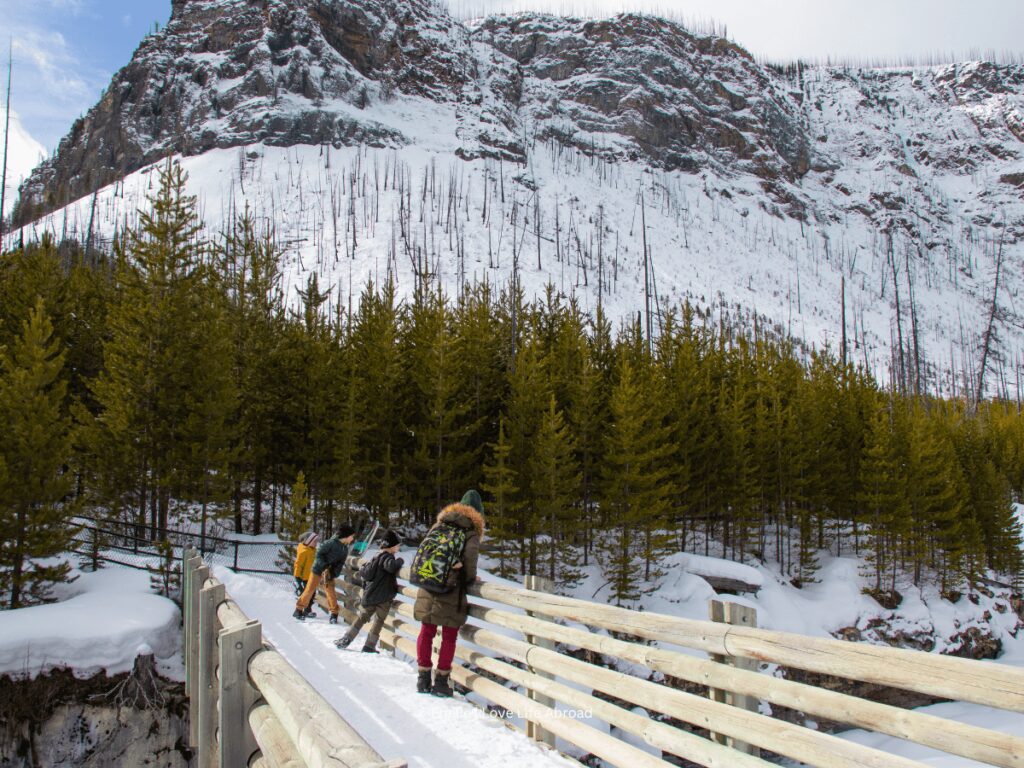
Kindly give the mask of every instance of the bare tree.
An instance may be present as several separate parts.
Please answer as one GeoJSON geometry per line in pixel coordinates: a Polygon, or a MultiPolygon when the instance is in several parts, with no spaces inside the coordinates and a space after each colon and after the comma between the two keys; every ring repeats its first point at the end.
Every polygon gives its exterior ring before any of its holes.
{"type": "Polygon", "coordinates": [[[997,302],[1003,256],[1003,243],[1005,230],[1003,226],[1000,236],[1000,240],[996,256],[996,265],[993,290],[987,325],[982,340],[982,349],[977,391],[976,392],[976,403],[982,399],[984,391],[984,379],[989,358],[992,352],[998,304],[997,302]]]}
{"type": "Polygon", "coordinates": [[[10,117],[11,88],[13,61],[13,43],[9,42],[9,53],[8,72],[5,107],[5,121],[2,171],[0,171],[0,243],[2,243],[4,220],[4,213],[6,197],[10,117]]]}

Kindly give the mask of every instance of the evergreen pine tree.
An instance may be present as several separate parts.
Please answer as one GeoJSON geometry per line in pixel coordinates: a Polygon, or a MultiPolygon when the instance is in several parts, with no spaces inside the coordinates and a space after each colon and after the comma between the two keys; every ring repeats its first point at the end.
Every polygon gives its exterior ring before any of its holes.
{"type": "Polygon", "coordinates": [[[403,402],[404,382],[406,373],[400,345],[399,307],[394,284],[389,282],[378,292],[371,283],[364,289],[353,324],[351,344],[356,363],[356,412],[362,434],[359,444],[358,468],[364,505],[373,517],[387,523],[390,515],[398,511],[402,461],[407,450],[408,432],[403,428],[402,419],[407,404],[403,402]]]}
{"type": "Polygon", "coordinates": [[[24,323],[22,335],[6,350],[0,350],[0,432],[4,437],[0,444],[0,529],[0,592],[12,609],[49,599],[51,585],[66,579],[70,569],[68,562],[43,562],[69,550],[72,533],[70,520],[73,510],[64,500],[71,487],[71,477],[67,469],[71,454],[71,427],[66,408],[66,384],[60,376],[65,361],[40,298],[24,323]]]}
{"type": "Polygon", "coordinates": [[[279,551],[277,559],[277,565],[289,573],[294,564],[297,551],[296,544],[303,533],[311,529],[308,511],[308,490],[304,473],[300,470],[292,487],[288,508],[282,512],[280,528],[277,533],[278,539],[286,543],[279,551]]]}
{"type": "Polygon", "coordinates": [[[528,463],[534,499],[534,513],[537,518],[537,528],[546,534],[545,570],[548,578],[563,586],[574,586],[580,576],[577,566],[575,533],[579,527],[576,511],[581,476],[574,454],[574,441],[552,394],[535,438],[532,454],[528,463]]]}
{"type": "Polygon", "coordinates": [[[242,511],[243,488],[253,488],[253,507],[262,509],[263,486],[278,463],[275,448],[291,430],[281,425],[284,406],[292,400],[284,370],[286,347],[283,339],[285,322],[278,249],[271,231],[260,233],[251,213],[247,207],[223,238],[217,250],[222,284],[226,287],[228,303],[227,317],[231,330],[232,353],[231,357],[235,391],[239,393],[229,422],[232,439],[231,468],[235,532],[242,532],[244,527],[242,511]]]}
{"type": "Polygon", "coordinates": [[[158,542],[156,547],[159,556],[158,565],[147,567],[150,577],[151,589],[158,594],[180,603],[181,595],[181,565],[172,545],[167,539],[163,539],[158,542]]]}
{"type": "Polygon", "coordinates": [[[874,581],[873,594],[882,601],[886,599],[885,594],[894,592],[897,569],[899,522],[904,516],[903,478],[893,444],[890,418],[886,411],[880,407],[871,423],[864,456],[861,462],[860,499],[867,528],[869,547],[866,557],[874,581]]]}
{"type": "Polygon", "coordinates": [[[491,496],[491,501],[488,506],[488,538],[497,544],[498,575],[504,578],[512,578],[515,574],[513,545],[517,536],[516,532],[518,495],[520,490],[516,484],[516,474],[510,463],[512,447],[506,435],[504,414],[499,419],[497,442],[488,445],[493,455],[489,463],[484,466],[483,473],[485,480],[482,486],[483,491],[491,496]]]}
{"type": "Polygon", "coordinates": [[[610,527],[598,547],[598,558],[617,605],[639,598],[640,577],[650,580],[658,575],[654,566],[665,546],[664,529],[673,491],[667,465],[672,449],[660,412],[661,394],[636,372],[627,353],[620,360],[618,381],[611,394],[610,417],[602,476],[603,482],[602,505],[607,513],[610,527]]]}
{"type": "Polygon", "coordinates": [[[203,335],[212,329],[197,317],[197,297],[203,295],[210,275],[204,261],[195,198],[184,194],[186,176],[177,163],[169,163],[160,170],[159,189],[150,201],[151,210],[140,212],[140,228],[128,231],[118,244],[115,277],[115,300],[109,309],[110,333],[104,344],[104,370],[91,388],[102,414],[90,425],[88,441],[104,486],[100,507],[117,513],[126,506],[134,509],[138,526],[144,527],[148,509],[150,533],[155,541],[158,529],[166,528],[172,496],[187,486],[187,467],[181,453],[190,446],[186,436],[190,402],[196,388],[197,368],[210,363],[196,354],[208,347],[203,335]]]}

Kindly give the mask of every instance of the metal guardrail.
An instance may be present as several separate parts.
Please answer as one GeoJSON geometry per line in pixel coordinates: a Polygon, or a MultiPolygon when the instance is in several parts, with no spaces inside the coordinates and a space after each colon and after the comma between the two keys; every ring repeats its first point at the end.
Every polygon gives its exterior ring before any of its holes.
{"type": "Polygon", "coordinates": [[[385,761],[277,651],[263,641],[260,622],[249,619],[228,596],[224,585],[210,576],[210,569],[195,550],[184,550],[182,558],[186,688],[190,705],[190,745],[198,751],[197,768],[241,768],[245,766],[329,768],[407,768],[404,760],[385,761]]]}
{"type": "Polygon", "coordinates": [[[106,562],[144,570],[152,568],[163,556],[158,547],[159,542],[168,542],[176,553],[189,548],[196,550],[209,564],[226,566],[236,572],[275,575],[285,574],[291,569],[283,569],[277,562],[280,551],[289,542],[253,542],[199,534],[188,531],[160,528],[120,521],[104,521],[79,515],[77,528],[72,540],[79,555],[88,560],[106,562]]]}

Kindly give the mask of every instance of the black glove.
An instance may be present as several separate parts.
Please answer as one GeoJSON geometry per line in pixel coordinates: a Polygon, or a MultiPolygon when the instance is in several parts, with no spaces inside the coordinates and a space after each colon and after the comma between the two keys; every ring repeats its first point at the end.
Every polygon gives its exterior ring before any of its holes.
{"type": "Polygon", "coordinates": [[[306,584],[307,582],[298,577],[294,578],[296,595],[299,596],[305,591],[306,584]]]}

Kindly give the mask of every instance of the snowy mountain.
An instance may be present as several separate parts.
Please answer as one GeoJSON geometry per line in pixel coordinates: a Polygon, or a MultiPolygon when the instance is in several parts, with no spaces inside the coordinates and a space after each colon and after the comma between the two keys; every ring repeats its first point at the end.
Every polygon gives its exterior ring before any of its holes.
{"type": "Polygon", "coordinates": [[[883,379],[892,370],[933,390],[961,393],[979,383],[982,337],[994,340],[984,376],[987,393],[1015,393],[1024,322],[1015,300],[1024,284],[1024,67],[979,63],[888,70],[765,66],[729,40],[691,33],[675,23],[640,14],[585,21],[538,14],[502,15],[462,24],[433,3],[416,0],[263,0],[176,0],[168,27],[146,38],[101,99],[23,186],[15,217],[29,239],[49,230],[59,235],[107,239],[145,202],[153,164],[170,155],[183,157],[206,221],[214,232],[245,204],[273,223],[286,253],[293,288],[315,269],[344,304],[370,279],[392,275],[406,293],[421,279],[439,279],[451,289],[466,279],[504,284],[514,272],[530,296],[551,283],[592,310],[599,303],[616,318],[635,316],[649,288],[661,312],[685,299],[718,311],[755,313],[812,344],[838,349],[845,334],[849,354],[883,379]]]}
{"type": "MultiPolygon", "coordinates": [[[[10,213],[17,198],[18,186],[46,156],[45,148],[31,136],[23,127],[17,114],[12,111],[9,126],[9,137],[7,141],[7,173],[3,215],[10,213]]],[[[4,136],[4,127],[7,123],[5,110],[0,107],[0,157],[2,157],[4,136]]]]}

